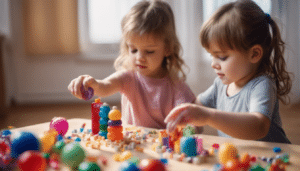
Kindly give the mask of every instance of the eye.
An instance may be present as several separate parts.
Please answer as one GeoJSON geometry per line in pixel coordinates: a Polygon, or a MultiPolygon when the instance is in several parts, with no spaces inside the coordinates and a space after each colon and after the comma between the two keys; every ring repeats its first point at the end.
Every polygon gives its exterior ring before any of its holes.
{"type": "Polygon", "coordinates": [[[226,56],[224,57],[218,57],[221,61],[225,61],[228,57],[226,56]]]}
{"type": "Polygon", "coordinates": [[[146,53],[151,54],[152,54],[156,51],[146,51],[146,53]]]}
{"type": "Polygon", "coordinates": [[[131,53],[136,53],[137,51],[137,49],[133,49],[132,48],[131,53]]]}

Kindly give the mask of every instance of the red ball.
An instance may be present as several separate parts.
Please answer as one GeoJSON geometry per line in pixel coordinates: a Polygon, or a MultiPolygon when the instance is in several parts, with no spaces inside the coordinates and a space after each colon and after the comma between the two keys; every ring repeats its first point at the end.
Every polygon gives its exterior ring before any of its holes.
{"type": "Polygon", "coordinates": [[[139,167],[141,171],[166,171],[165,165],[159,160],[155,159],[143,159],[140,163],[139,167]]]}
{"type": "Polygon", "coordinates": [[[33,151],[29,150],[22,153],[19,157],[18,162],[18,166],[21,171],[44,171],[46,168],[46,160],[41,153],[37,151],[33,151]]]}

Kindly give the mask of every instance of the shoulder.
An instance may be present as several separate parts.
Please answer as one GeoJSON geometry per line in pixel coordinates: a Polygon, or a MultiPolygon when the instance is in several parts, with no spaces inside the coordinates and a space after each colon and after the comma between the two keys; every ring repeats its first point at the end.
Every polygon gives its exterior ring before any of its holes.
{"type": "Polygon", "coordinates": [[[119,76],[117,77],[120,77],[122,79],[127,79],[134,78],[135,74],[134,71],[130,70],[120,70],[115,73],[119,76]]]}
{"type": "Polygon", "coordinates": [[[190,88],[186,81],[184,80],[175,80],[169,79],[169,82],[176,88],[174,89],[180,91],[185,90],[190,90],[190,88]]]}
{"type": "Polygon", "coordinates": [[[175,96],[176,105],[183,103],[191,103],[195,102],[196,98],[196,97],[192,91],[189,86],[185,81],[181,80],[176,80],[178,81],[174,82],[175,87],[174,98],[175,96]]]}
{"type": "Polygon", "coordinates": [[[263,75],[256,77],[249,82],[249,85],[250,89],[258,89],[256,88],[267,90],[271,89],[276,90],[276,85],[273,79],[270,77],[266,75],[263,75]]]}

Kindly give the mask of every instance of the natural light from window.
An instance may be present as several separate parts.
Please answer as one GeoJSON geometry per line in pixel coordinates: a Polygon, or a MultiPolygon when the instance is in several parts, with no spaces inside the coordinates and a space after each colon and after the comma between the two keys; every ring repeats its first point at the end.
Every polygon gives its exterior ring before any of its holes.
{"type": "Polygon", "coordinates": [[[130,8],[140,0],[125,0],[127,1],[121,0],[88,0],[88,4],[89,28],[89,36],[92,43],[99,44],[103,43],[107,44],[112,43],[118,43],[120,39],[121,35],[121,21],[124,15],[128,12],[130,8]]]}

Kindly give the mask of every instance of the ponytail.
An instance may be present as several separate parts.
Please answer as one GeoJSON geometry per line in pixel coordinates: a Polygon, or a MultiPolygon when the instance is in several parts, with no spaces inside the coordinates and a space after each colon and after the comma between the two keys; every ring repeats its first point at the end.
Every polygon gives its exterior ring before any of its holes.
{"type": "Polygon", "coordinates": [[[290,101],[289,97],[287,96],[290,91],[291,91],[292,83],[289,73],[286,69],[286,63],[284,57],[285,44],[281,37],[280,32],[278,25],[274,22],[268,14],[266,14],[267,22],[270,24],[272,33],[271,40],[268,52],[267,53],[268,56],[264,57],[265,60],[269,60],[268,62],[264,61],[261,62],[265,64],[264,66],[265,72],[273,78],[275,82],[277,89],[277,96],[284,104],[288,104],[290,101]]]}

